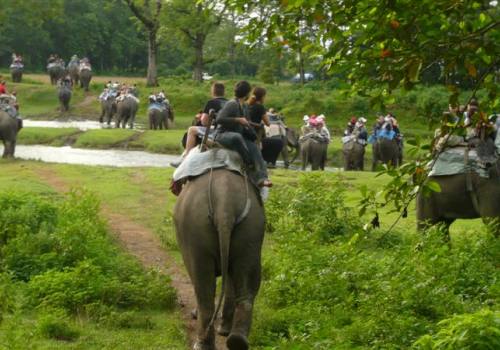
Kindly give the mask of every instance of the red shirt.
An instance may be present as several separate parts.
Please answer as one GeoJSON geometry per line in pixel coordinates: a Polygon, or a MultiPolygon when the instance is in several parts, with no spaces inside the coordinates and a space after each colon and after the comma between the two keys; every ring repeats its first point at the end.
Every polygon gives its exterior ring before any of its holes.
{"type": "Polygon", "coordinates": [[[7,92],[5,86],[6,85],[0,84],[0,94],[6,94],[7,92]]]}

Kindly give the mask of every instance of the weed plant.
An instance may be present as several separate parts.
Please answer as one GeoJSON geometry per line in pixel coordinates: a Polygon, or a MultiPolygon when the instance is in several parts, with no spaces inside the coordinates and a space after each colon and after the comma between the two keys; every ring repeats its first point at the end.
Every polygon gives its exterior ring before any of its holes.
{"type": "Polygon", "coordinates": [[[252,341],[262,348],[285,349],[398,349],[414,347],[421,349],[495,349],[499,339],[498,327],[500,286],[498,263],[500,259],[500,241],[483,231],[470,232],[454,239],[451,247],[444,243],[442,233],[436,229],[421,234],[394,231],[390,233],[363,228],[357,212],[344,206],[344,197],[347,187],[340,177],[333,179],[327,175],[309,174],[300,178],[295,186],[272,194],[267,206],[270,247],[264,257],[263,286],[259,295],[252,341]],[[461,346],[441,346],[444,342],[461,346]],[[481,336],[475,336],[482,329],[481,336]]]}

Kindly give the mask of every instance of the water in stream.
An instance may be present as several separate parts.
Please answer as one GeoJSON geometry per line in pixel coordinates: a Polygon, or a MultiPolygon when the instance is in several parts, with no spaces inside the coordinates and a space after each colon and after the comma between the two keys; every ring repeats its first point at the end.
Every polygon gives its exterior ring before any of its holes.
{"type": "MultiPolygon", "coordinates": [[[[39,160],[44,162],[57,163],[76,164],[98,166],[133,167],[170,167],[169,163],[178,159],[179,155],[156,154],[140,151],[116,150],[99,150],[72,148],[68,146],[62,147],[55,147],[39,145],[16,145],[15,158],[30,160],[39,160]]],[[[3,151],[3,146],[0,144],[0,155],[3,151]]]]}
{"type": "MultiPolygon", "coordinates": [[[[22,121],[24,127],[34,127],[57,128],[75,128],[83,131],[97,129],[110,128],[114,128],[115,124],[113,121],[109,127],[107,124],[102,124],[97,121],[91,120],[70,120],[66,121],[48,120],[34,120],[26,119],[22,121]]],[[[139,130],[144,129],[144,125],[135,123],[134,128],[139,130]]]]}

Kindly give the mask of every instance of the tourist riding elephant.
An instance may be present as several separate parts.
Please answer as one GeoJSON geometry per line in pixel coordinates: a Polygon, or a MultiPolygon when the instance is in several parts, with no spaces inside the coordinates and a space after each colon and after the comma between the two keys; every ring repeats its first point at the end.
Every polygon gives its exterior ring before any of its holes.
{"type": "Polygon", "coordinates": [[[23,67],[12,67],[10,68],[11,74],[12,82],[19,83],[22,81],[23,69],[23,67]]]}
{"type": "Polygon", "coordinates": [[[117,102],[116,119],[116,127],[118,128],[123,127],[121,128],[126,128],[127,122],[131,130],[133,128],[136,115],[138,108],[138,103],[136,98],[131,96],[126,96],[125,98],[117,102]]]}
{"type": "Polygon", "coordinates": [[[365,146],[355,140],[351,140],[343,144],[344,169],[346,171],[353,170],[357,170],[364,171],[364,162],[365,146]]]}
{"type": "Polygon", "coordinates": [[[302,141],[301,144],[302,166],[302,170],[305,170],[309,163],[311,165],[312,170],[324,170],[327,156],[328,142],[321,142],[309,137],[302,141]]]}
{"type": "Polygon", "coordinates": [[[399,166],[402,159],[401,150],[396,139],[390,140],[386,138],[378,138],[373,145],[373,156],[372,171],[375,171],[379,162],[385,164],[389,164],[395,167],[399,166]]]}
{"type": "Polygon", "coordinates": [[[18,119],[9,115],[9,114],[2,110],[0,110],[0,138],[3,142],[4,147],[3,158],[14,157],[15,150],[16,144],[17,134],[22,127],[21,121],[18,119]]]}
{"type": "Polygon", "coordinates": [[[82,89],[83,87],[85,91],[89,91],[89,87],[92,76],[92,73],[90,69],[84,68],[80,70],[79,77],[82,89]]]}
{"type": "MultiPolygon", "coordinates": [[[[226,343],[229,350],[245,350],[249,348],[248,337],[251,325],[254,300],[259,290],[261,279],[261,249],[264,236],[265,220],[264,209],[258,193],[245,177],[224,169],[218,169],[188,181],[182,190],[175,206],[173,216],[180,250],[196,294],[198,313],[197,339],[194,348],[200,350],[215,350],[214,321],[218,313],[214,304],[216,294],[216,276],[222,276],[224,296],[224,305],[222,311],[222,321],[218,331],[219,335],[228,336],[226,343]]],[[[221,302],[222,295],[217,302],[221,302]]]]}
{"type": "Polygon", "coordinates": [[[107,125],[110,125],[112,119],[115,114],[117,109],[116,104],[116,98],[113,96],[108,96],[105,100],[101,100],[101,115],[99,121],[101,123],[107,122],[107,125]]]}
{"type": "Polygon", "coordinates": [[[170,106],[163,109],[157,108],[150,108],[148,112],[149,124],[149,128],[153,130],[160,129],[168,129],[172,128],[173,124],[173,112],[170,106]]]}
{"type": "Polygon", "coordinates": [[[65,68],[61,65],[57,64],[50,64],[48,68],[47,67],[48,71],[52,85],[55,85],[59,79],[63,77],[65,72],[65,68]]]}
{"type": "Polygon", "coordinates": [[[71,87],[70,87],[66,85],[62,85],[59,87],[58,96],[61,107],[61,111],[64,112],[69,110],[69,105],[71,98],[72,94],[71,87]]]}
{"type": "Polygon", "coordinates": [[[500,202],[500,160],[489,169],[489,178],[481,177],[474,172],[463,174],[440,176],[430,176],[429,180],[437,182],[440,186],[440,192],[433,192],[427,196],[422,193],[418,194],[416,203],[417,207],[417,217],[419,230],[438,223],[444,223],[447,233],[450,225],[457,219],[467,219],[482,218],[485,223],[492,222],[492,230],[500,238],[500,202]],[[492,220],[497,220],[496,225],[492,220]]]}
{"type": "Polygon", "coordinates": [[[70,75],[71,79],[73,85],[76,86],[79,84],[79,65],[78,61],[70,61],[68,64],[68,74],[70,75]]]}

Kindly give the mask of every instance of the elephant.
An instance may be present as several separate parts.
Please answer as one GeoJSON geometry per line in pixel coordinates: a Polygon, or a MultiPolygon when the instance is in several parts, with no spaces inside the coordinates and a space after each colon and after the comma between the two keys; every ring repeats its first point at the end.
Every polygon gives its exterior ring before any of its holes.
{"type": "Polygon", "coordinates": [[[10,69],[11,73],[12,82],[16,83],[20,83],[22,80],[23,72],[23,68],[21,67],[13,67],[10,69]]]}
{"type": "Polygon", "coordinates": [[[116,127],[120,129],[120,126],[125,129],[127,121],[131,130],[134,125],[135,118],[138,108],[138,103],[136,97],[126,96],[125,98],[117,102],[116,119],[116,127]]]}
{"type": "Polygon", "coordinates": [[[417,220],[419,229],[424,229],[438,223],[443,223],[448,239],[448,227],[457,219],[466,219],[483,218],[484,223],[491,223],[494,234],[500,238],[500,160],[490,168],[489,174],[489,178],[481,177],[474,172],[461,174],[438,176],[430,176],[428,180],[437,182],[440,186],[441,192],[433,192],[428,195],[419,192],[416,200],[417,220]]]}
{"type": "Polygon", "coordinates": [[[106,122],[108,126],[109,125],[111,124],[111,121],[116,113],[117,108],[116,103],[116,98],[112,96],[108,96],[106,100],[101,100],[101,115],[99,120],[101,124],[102,123],[106,122]]]}
{"type": "Polygon", "coordinates": [[[402,149],[398,143],[399,142],[395,139],[390,140],[386,138],[378,138],[373,145],[373,154],[372,171],[375,171],[379,162],[385,164],[389,164],[395,167],[399,166],[402,159],[402,149]]]}
{"type": "Polygon", "coordinates": [[[22,128],[22,124],[21,120],[11,116],[3,110],[0,110],[0,138],[3,142],[4,146],[3,158],[7,158],[14,157],[17,135],[21,128],[22,128]]]}
{"type": "Polygon", "coordinates": [[[61,111],[64,112],[69,110],[69,105],[71,98],[72,94],[71,87],[70,87],[66,85],[63,85],[59,87],[58,96],[60,103],[61,107],[61,111]]]}
{"type": "Polygon", "coordinates": [[[62,78],[65,74],[65,69],[62,65],[56,64],[58,65],[50,65],[52,66],[48,67],[48,71],[52,85],[56,85],[57,81],[62,78]]]}
{"type": "Polygon", "coordinates": [[[149,126],[151,130],[162,129],[168,129],[172,128],[173,124],[173,111],[170,106],[169,106],[164,109],[160,110],[159,108],[150,108],[148,112],[149,126]]]}
{"type": "Polygon", "coordinates": [[[81,69],[79,75],[80,83],[82,88],[87,92],[89,91],[89,87],[92,76],[92,73],[90,69],[81,69]]]}
{"type": "Polygon", "coordinates": [[[346,171],[353,170],[357,170],[364,171],[364,162],[365,146],[355,140],[351,140],[343,144],[344,169],[346,171]]]}
{"type": "MultiPolygon", "coordinates": [[[[269,163],[275,166],[279,154],[283,152],[283,150],[287,148],[284,142],[285,137],[277,136],[267,137],[262,140],[262,155],[265,161],[269,164],[269,163]]],[[[286,168],[288,165],[288,158],[284,158],[286,168]]],[[[272,165],[267,165],[270,166],[272,165]]]]}
{"type": "Polygon", "coordinates": [[[302,159],[302,170],[305,170],[309,163],[311,166],[312,170],[324,170],[327,156],[328,142],[322,142],[318,141],[311,137],[309,137],[302,141],[300,147],[302,159]]]}
{"type": "Polygon", "coordinates": [[[265,215],[262,202],[257,191],[245,177],[225,169],[217,169],[190,180],[185,184],[175,206],[173,216],[177,239],[183,259],[195,291],[198,312],[197,323],[197,339],[193,349],[206,350],[215,350],[214,322],[223,298],[222,321],[217,330],[220,335],[227,336],[226,344],[229,350],[245,350],[249,348],[248,337],[251,325],[254,301],[260,287],[261,277],[261,254],[265,225],[265,215]],[[216,293],[216,276],[222,276],[222,292],[216,309],[214,304],[216,293]]]}
{"type": "Polygon", "coordinates": [[[287,127],[286,130],[286,141],[285,146],[282,151],[282,156],[285,163],[286,168],[288,163],[292,163],[296,160],[300,153],[300,148],[299,137],[296,131],[293,129],[287,127]],[[289,161],[289,155],[291,150],[295,150],[295,151],[294,155],[291,161],[289,161]]]}
{"type": "Polygon", "coordinates": [[[68,68],[68,73],[71,78],[72,84],[75,86],[79,84],[79,65],[77,61],[71,61],[68,65],[67,70],[68,68]]]}

